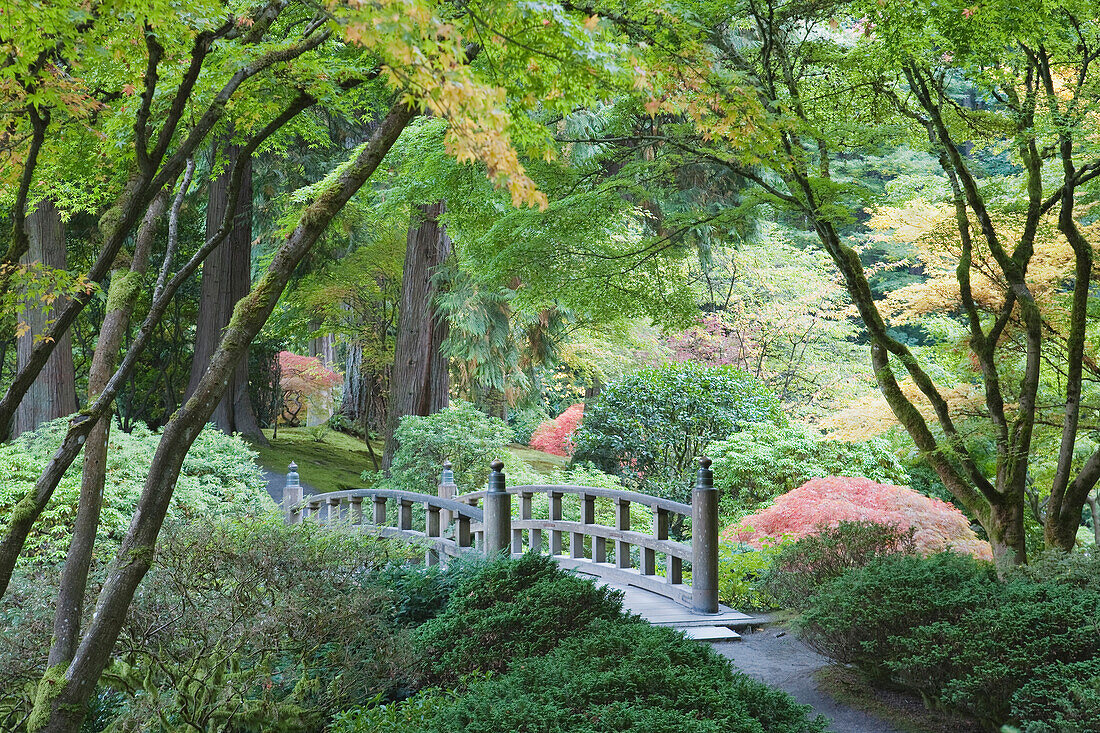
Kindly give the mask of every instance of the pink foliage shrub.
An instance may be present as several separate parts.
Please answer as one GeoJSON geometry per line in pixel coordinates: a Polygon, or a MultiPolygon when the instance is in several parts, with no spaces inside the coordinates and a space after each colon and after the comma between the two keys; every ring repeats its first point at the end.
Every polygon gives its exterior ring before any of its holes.
{"type": "Polygon", "coordinates": [[[300,355],[287,351],[282,351],[278,354],[281,376],[281,384],[284,390],[305,393],[314,393],[328,390],[342,382],[342,376],[338,373],[324,367],[318,357],[300,355]]]}
{"type": "Polygon", "coordinates": [[[926,496],[905,487],[877,483],[868,479],[844,477],[813,478],[800,487],[778,497],[771,506],[722,530],[722,540],[729,542],[745,542],[759,547],[763,538],[787,536],[795,539],[813,533],[820,527],[835,527],[842,521],[869,521],[898,527],[903,530],[914,528],[916,549],[923,554],[951,550],[992,561],[991,545],[976,536],[965,516],[956,508],[944,501],[926,496]]]}
{"type": "Polygon", "coordinates": [[[574,436],[583,419],[584,403],[577,403],[569,407],[556,418],[542,423],[533,433],[530,442],[531,447],[544,452],[556,455],[568,457],[572,455],[575,449],[574,436]]]}

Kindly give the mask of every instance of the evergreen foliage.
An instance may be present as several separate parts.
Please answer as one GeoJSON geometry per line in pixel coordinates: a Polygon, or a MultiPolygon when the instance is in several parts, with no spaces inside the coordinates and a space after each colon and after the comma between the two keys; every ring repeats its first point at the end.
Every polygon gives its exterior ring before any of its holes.
{"type": "Polygon", "coordinates": [[[692,484],[696,457],[702,456],[711,444],[756,423],[769,422],[778,425],[785,423],[776,397],[756,379],[732,366],[705,367],[690,361],[639,370],[608,386],[594,403],[586,407],[584,421],[576,437],[575,460],[592,462],[602,470],[620,476],[644,491],[685,501],[692,484]]]}

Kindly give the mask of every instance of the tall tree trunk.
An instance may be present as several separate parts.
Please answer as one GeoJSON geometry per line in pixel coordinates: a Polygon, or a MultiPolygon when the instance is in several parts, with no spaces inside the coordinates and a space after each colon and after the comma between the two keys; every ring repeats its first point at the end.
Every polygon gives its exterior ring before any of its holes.
{"type": "MultiPolygon", "coordinates": [[[[55,613],[53,641],[48,658],[50,667],[71,661],[78,637],[89,570],[100,518],[105,477],[109,433],[113,411],[109,409],[100,418],[87,437],[84,448],[82,479],[79,503],[72,537],[61,576],[55,613]]],[[[108,295],[107,309],[90,367],[88,386],[88,404],[92,404],[105,388],[115,370],[120,346],[129,327],[130,320],[148,265],[151,246],[157,223],[166,208],[168,190],[164,189],[153,201],[138,232],[129,269],[117,268],[113,273],[108,295]]]]}
{"type": "MultiPolygon", "coordinates": [[[[48,358],[45,365],[20,402],[15,414],[14,435],[37,429],[42,423],[76,412],[77,406],[71,337],[67,331],[48,358]]],[[[67,270],[66,246],[64,226],[59,212],[52,201],[44,198],[27,218],[26,227],[29,240],[29,249],[23,257],[24,264],[40,263],[50,269],[67,270]]],[[[62,308],[65,300],[59,299],[50,307],[36,301],[28,303],[22,319],[30,329],[17,339],[17,370],[26,366],[37,337],[41,338],[48,328],[52,315],[62,308]]]]}
{"type": "MultiPolygon", "coordinates": [[[[193,395],[230,321],[235,304],[249,292],[251,285],[252,196],[251,159],[237,160],[240,147],[228,144],[225,148],[226,168],[211,182],[208,197],[206,228],[208,236],[217,230],[228,207],[228,187],[233,165],[241,165],[244,172],[238,196],[236,216],[228,239],[204,261],[194,355],[189,384],[185,394],[185,401],[193,395]]],[[[219,430],[228,433],[238,432],[265,444],[248,392],[248,360],[247,351],[235,368],[228,386],[211,419],[219,430]]],[[[218,142],[214,142],[216,155],[218,142]]]]}
{"type": "Polygon", "coordinates": [[[448,331],[446,319],[437,310],[434,303],[437,288],[432,278],[439,266],[451,253],[451,243],[444,226],[439,223],[439,218],[446,210],[445,201],[419,206],[419,221],[414,221],[409,230],[404,264],[393,372],[391,378],[391,395],[382,468],[388,471],[397,447],[395,433],[401,417],[408,415],[429,415],[449,405],[449,377],[447,359],[439,353],[448,331]]]}

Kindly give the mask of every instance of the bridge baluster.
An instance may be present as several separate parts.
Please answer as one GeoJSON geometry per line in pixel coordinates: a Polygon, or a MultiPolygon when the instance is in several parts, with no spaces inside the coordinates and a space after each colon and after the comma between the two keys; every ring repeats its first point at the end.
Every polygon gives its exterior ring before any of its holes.
{"type": "MultiPolygon", "coordinates": [[[[426,514],[426,521],[425,534],[430,538],[438,538],[440,535],[440,508],[427,503],[425,504],[426,514]]],[[[434,545],[426,551],[425,558],[425,564],[429,566],[439,564],[439,553],[434,545]]]]}
{"type": "Polygon", "coordinates": [[[318,500],[311,500],[308,505],[309,511],[308,516],[316,517],[319,522],[323,519],[320,515],[321,502],[318,500]]]}
{"type": "MultiPolygon", "coordinates": [[[[449,460],[445,460],[437,492],[439,497],[447,499],[453,499],[457,492],[457,487],[454,481],[453,467],[449,460]]],[[[441,513],[441,522],[443,527],[449,527],[453,519],[451,510],[443,510],[441,513]]]]}
{"type": "Polygon", "coordinates": [[[348,514],[349,512],[348,520],[351,525],[363,525],[363,518],[362,497],[358,496],[354,496],[349,498],[348,514]]]}
{"type": "MultiPolygon", "coordinates": [[[[630,501],[623,499],[615,499],[616,528],[620,530],[630,531],[630,501]]],[[[631,546],[629,542],[618,540],[616,543],[616,566],[619,568],[631,568],[630,550],[631,546]]]]}
{"type": "MultiPolygon", "coordinates": [[[[549,494],[549,519],[558,521],[562,520],[562,501],[563,493],[551,491],[549,494]]],[[[559,530],[551,530],[550,535],[550,545],[549,554],[553,556],[559,556],[562,552],[562,532],[559,530]]]]}
{"type": "Polygon", "coordinates": [[[401,499],[399,500],[398,523],[398,528],[402,530],[412,530],[412,500],[401,499]]]}
{"type": "MultiPolygon", "coordinates": [[[[532,492],[521,492],[520,497],[520,509],[521,519],[526,520],[532,519],[532,492]]],[[[512,553],[523,553],[523,529],[512,529],[512,553]]],[[[531,551],[538,552],[539,550],[535,547],[533,530],[529,530],[529,535],[530,539],[529,544],[531,551]]]]}
{"type": "Polygon", "coordinates": [[[467,548],[473,546],[470,523],[470,519],[467,515],[457,515],[456,536],[456,542],[459,547],[467,548]]]}
{"type": "MultiPolygon", "coordinates": [[[[579,496],[581,514],[580,521],[585,524],[592,524],[595,520],[595,496],[583,493],[582,492],[579,496]]],[[[583,531],[572,533],[570,555],[573,558],[585,558],[584,543],[586,535],[583,531]]]]}
{"type": "Polygon", "coordinates": [[[340,502],[339,498],[330,498],[327,500],[328,510],[327,520],[330,525],[339,523],[341,517],[340,506],[340,502]]]}
{"type": "Polygon", "coordinates": [[[377,526],[382,527],[387,525],[387,510],[386,505],[387,501],[385,497],[376,496],[372,498],[373,508],[373,523],[377,526]]]}

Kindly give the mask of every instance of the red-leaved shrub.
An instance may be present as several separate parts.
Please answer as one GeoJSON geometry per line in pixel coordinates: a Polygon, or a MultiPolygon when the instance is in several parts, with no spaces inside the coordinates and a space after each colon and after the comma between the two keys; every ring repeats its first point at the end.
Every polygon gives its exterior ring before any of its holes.
{"type": "Polygon", "coordinates": [[[786,536],[795,539],[813,533],[822,527],[836,527],[841,521],[863,521],[895,526],[903,530],[913,529],[916,550],[925,555],[946,550],[969,554],[982,559],[992,560],[991,546],[976,536],[965,516],[956,508],[944,501],[926,496],[905,487],[877,483],[865,478],[839,477],[813,478],[800,487],[778,497],[771,506],[722,530],[722,540],[729,542],[744,542],[758,546],[762,538],[786,536]]]}
{"type": "Polygon", "coordinates": [[[556,418],[544,422],[533,432],[530,442],[531,447],[544,452],[556,455],[568,457],[572,455],[575,448],[574,435],[583,420],[584,403],[577,403],[569,407],[556,418]]]}

